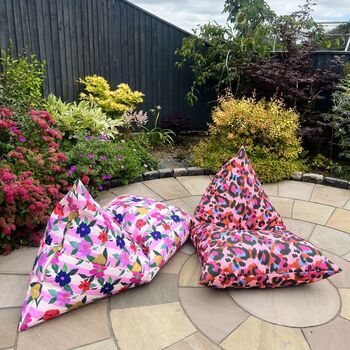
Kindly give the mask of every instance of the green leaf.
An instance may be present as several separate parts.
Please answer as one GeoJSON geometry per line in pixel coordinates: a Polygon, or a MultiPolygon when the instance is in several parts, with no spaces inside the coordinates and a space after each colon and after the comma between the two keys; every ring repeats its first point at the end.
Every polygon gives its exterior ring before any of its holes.
{"type": "Polygon", "coordinates": [[[53,289],[48,289],[49,294],[54,297],[57,297],[57,291],[53,289]]]}
{"type": "Polygon", "coordinates": [[[67,268],[68,269],[66,264],[64,264],[62,270],[65,272],[67,272],[67,268]]]}
{"type": "Polygon", "coordinates": [[[76,274],[78,271],[78,269],[74,269],[72,270],[67,274],[71,276],[72,276],[76,274]]]}
{"type": "Polygon", "coordinates": [[[58,265],[56,264],[52,264],[51,267],[53,271],[57,274],[58,274],[58,265]]]}
{"type": "Polygon", "coordinates": [[[57,298],[56,297],[52,297],[54,298],[51,298],[49,302],[48,303],[48,304],[52,304],[56,302],[57,298]]]}
{"type": "Polygon", "coordinates": [[[98,278],[98,281],[100,285],[104,285],[104,279],[102,278],[98,278]]]}
{"type": "Polygon", "coordinates": [[[64,289],[72,294],[73,294],[73,291],[71,287],[67,284],[64,286],[64,289]]]}

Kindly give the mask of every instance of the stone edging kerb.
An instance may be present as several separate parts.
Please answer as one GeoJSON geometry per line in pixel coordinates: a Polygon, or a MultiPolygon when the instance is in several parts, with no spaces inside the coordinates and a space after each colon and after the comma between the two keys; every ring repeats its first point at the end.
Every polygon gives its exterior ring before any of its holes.
{"type": "MultiPolygon", "coordinates": [[[[140,176],[133,181],[134,183],[139,182],[157,179],[175,177],[185,176],[208,175],[215,175],[215,172],[205,169],[198,167],[190,167],[186,168],[184,167],[182,168],[173,168],[175,169],[167,168],[145,172],[140,176]]],[[[296,172],[291,176],[291,180],[307,182],[311,183],[320,184],[343,189],[350,189],[350,182],[345,180],[329,177],[324,176],[319,174],[309,173],[296,172]]],[[[117,187],[121,184],[116,183],[112,180],[110,185],[113,187],[117,187]]]]}

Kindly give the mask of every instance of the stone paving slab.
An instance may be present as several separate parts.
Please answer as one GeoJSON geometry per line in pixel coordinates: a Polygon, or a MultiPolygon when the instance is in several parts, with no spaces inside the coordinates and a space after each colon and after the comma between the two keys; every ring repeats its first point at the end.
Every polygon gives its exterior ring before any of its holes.
{"type": "Polygon", "coordinates": [[[249,314],[232,302],[226,291],[207,288],[180,288],[179,292],[180,296],[181,302],[186,312],[192,321],[200,331],[204,333],[208,338],[217,343],[221,341],[245,320],[249,317],[249,314]]]}
{"type": "Polygon", "coordinates": [[[350,199],[344,207],[345,209],[350,210],[350,199]]]}
{"type": "Polygon", "coordinates": [[[185,204],[186,205],[190,208],[190,212],[188,212],[192,215],[194,212],[194,211],[198,205],[201,199],[201,196],[192,196],[190,197],[182,198],[182,200],[185,204]]]}
{"type": "Polygon", "coordinates": [[[187,176],[185,177],[178,177],[177,179],[186,189],[192,196],[196,195],[201,196],[205,191],[210,183],[211,179],[207,176],[187,176]]]}
{"type": "Polygon", "coordinates": [[[298,219],[318,224],[325,225],[334,211],[334,207],[329,206],[321,204],[314,203],[303,201],[296,200],[294,204],[292,217],[295,219],[298,219]]]}
{"type": "Polygon", "coordinates": [[[350,211],[343,209],[336,209],[329,220],[327,224],[327,226],[340,230],[345,232],[350,233],[350,211]]]}
{"type": "Polygon", "coordinates": [[[342,270],[342,272],[330,277],[330,279],[329,279],[336,287],[341,288],[350,288],[350,262],[345,259],[338,256],[327,251],[323,251],[323,254],[333,262],[337,264],[342,270]]]}
{"type": "Polygon", "coordinates": [[[144,184],[154,192],[166,200],[178,199],[179,198],[190,196],[190,194],[181,184],[181,183],[174,178],[166,178],[164,179],[160,179],[149,181],[144,182],[144,184]]]}
{"type": "Polygon", "coordinates": [[[288,230],[292,232],[305,239],[309,239],[316,225],[315,224],[299,220],[287,218],[283,218],[283,222],[284,222],[288,230]]]}
{"type": "Polygon", "coordinates": [[[310,241],[318,247],[340,256],[345,254],[349,251],[350,245],[350,235],[347,234],[341,231],[336,230],[328,227],[317,225],[312,235],[311,236],[310,241]]]}
{"type": "Polygon", "coordinates": [[[28,276],[12,275],[0,275],[0,308],[9,307],[18,307],[22,306],[25,295],[28,285],[28,276]]]}
{"type": "Polygon", "coordinates": [[[278,187],[279,189],[278,183],[274,183],[276,184],[263,184],[264,189],[267,195],[270,196],[278,196],[278,187]]]}
{"type": "Polygon", "coordinates": [[[339,289],[339,291],[341,298],[342,302],[342,306],[340,316],[348,320],[350,320],[350,289],[339,289]]]}
{"type": "Polygon", "coordinates": [[[135,184],[131,184],[124,186],[111,189],[110,192],[117,196],[126,195],[124,194],[135,195],[145,197],[153,199],[157,201],[162,201],[162,197],[155,193],[142,183],[133,183],[135,184]]]}
{"type": "Polygon", "coordinates": [[[304,329],[303,332],[307,340],[310,345],[312,350],[348,350],[350,342],[350,321],[344,319],[339,317],[326,324],[321,326],[304,329]]]}
{"type": "Polygon", "coordinates": [[[190,255],[194,254],[196,251],[190,239],[188,239],[185,244],[181,247],[180,252],[190,255]]]}
{"type": "Polygon", "coordinates": [[[260,319],[281,325],[291,327],[307,327],[319,325],[327,322],[331,320],[337,315],[340,305],[340,300],[336,289],[327,279],[316,283],[289,288],[260,289],[240,290],[230,290],[229,294],[236,303],[253,315],[260,319]]]}
{"type": "Polygon", "coordinates": [[[290,328],[272,324],[250,316],[238,329],[229,336],[220,344],[224,349],[231,350],[251,350],[255,349],[264,350],[310,350],[308,344],[303,336],[301,330],[294,328],[290,328]]]}
{"type": "Polygon", "coordinates": [[[182,287],[196,287],[205,288],[199,284],[199,280],[201,271],[199,261],[197,254],[193,254],[186,262],[180,272],[179,279],[179,286],[182,287]]]}
{"type": "Polygon", "coordinates": [[[21,274],[30,275],[28,274],[32,271],[33,265],[39,248],[22,247],[22,248],[14,250],[10,255],[6,256],[0,256],[0,274],[4,273],[21,274]]]}
{"type": "Polygon", "coordinates": [[[98,342],[80,347],[73,348],[75,349],[73,350],[117,350],[117,348],[113,340],[114,339],[109,339],[98,342]]]}
{"type": "Polygon", "coordinates": [[[147,350],[160,350],[175,343],[196,332],[196,329],[189,320],[183,311],[179,302],[160,305],[154,305],[134,308],[115,310],[111,310],[111,317],[114,333],[122,350],[134,350],[138,349],[147,350]]]}
{"type": "Polygon", "coordinates": [[[182,267],[189,257],[189,255],[180,251],[181,252],[178,252],[170,259],[166,265],[162,267],[161,272],[162,273],[174,274],[178,275],[179,274],[182,267]]]}
{"type": "Polygon", "coordinates": [[[18,337],[17,350],[64,350],[103,340],[110,337],[107,316],[107,303],[100,303],[100,302],[85,306],[39,325],[20,333],[18,337]]]}
{"type": "Polygon", "coordinates": [[[282,217],[289,218],[292,216],[292,212],[294,200],[287,198],[283,198],[270,196],[269,198],[271,202],[274,207],[282,217]]]}
{"type": "Polygon", "coordinates": [[[152,281],[151,283],[134,288],[117,295],[111,297],[111,310],[130,308],[142,306],[153,305],[175,302],[179,301],[177,286],[178,277],[174,274],[158,273],[152,281]]]}
{"type": "Polygon", "coordinates": [[[0,310],[0,348],[7,348],[14,346],[16,340],[18,323],[20,316],[20,308],[16,308],[12,309],[4,309],[0,310]]]}
{"type": "Polygon", "coordinates": [[[295,181],[290,181],[286,180],[288,181],[283,181],[279,183],[279,196],[281,197],[285,197],[289,198],[302,200],[309,201],[310,199],[315,186],[315,184],[295,181]]]}
{"type": "Polygon", "coordinates": [[[317,202],[323,204],[330,205],[336,207],[343,207],[347,202],[350,198],[350,191],[348,190],[331,187],[322,185],[316,185],[313,192],[311,199],[312,202],[317,202]]]}
{"type": "Polygon", "coordinates": [[[177,343],[171,346],[166,348],[168,350],[219,350],[220,348],[212,343],[205,337],[204,337],[201,333],[197,332],[177,343]]]}
{"type": "Polygon", "coordinates": [[[104,192],[100,192],[96,198],[96,201],[102,206],[100,207],[105,207],[116,197],[112,192],[108,191],[102,191],[104,192]]]}
{"type": "Polygon", "coordinates": [[[184,199],[173,199],[175,200],[170,200],[165,202],[166,204],[174,206],[179,208],[183,210],[188,213],[192,213],[193,211],[190,206],[187,205],[183,200],[184,199]]]}

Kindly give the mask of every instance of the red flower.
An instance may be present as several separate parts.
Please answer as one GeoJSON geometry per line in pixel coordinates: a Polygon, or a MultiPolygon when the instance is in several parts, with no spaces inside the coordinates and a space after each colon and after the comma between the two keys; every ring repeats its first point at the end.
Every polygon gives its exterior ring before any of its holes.
{"type": "Polygon", "coordinates": [[[90,290],[90,282],[86,281],[81,281],[80,286],[79,284],[79,288],[83,290],[83,291],[87,291],[90,290]]]}
{"type": "Polygon", "coordinates": [[[59,315],[60,313],[60,311],[56,309],[54,309],[46,311],[43,317],[45,321],[46,321],[59,315]]]}
{"type": "Polygon", "coordinates": [[[136,223],[136,227],[139,229],[143,227],[145,224],[146,226],[146,222],[143,220],[137,220],[136,223]]]}
{"type": "Polygon", "coordinates": [[[170,230],[171,226],[167,224],[164,224],[162,225],[165,230],[170,230]]]}
{"type": "Polygon", "coordinates": [[[166,207],[162,204],[156,204],[156,208],[160,210],[165,208],[166,207]]]}
{"type": "Polygon", "coordinates": [[[59,216],[64,216],[63,207],[61,203],[58,203],[55,208],[54,210],[54,214],[58,215],[59,216]]]}
{"type": "Polygon", "coordinates": [[[81,180],[84,185],[87,186],[88,185],[90,180],[88,176],[86,175],[84,175],[81,180]]]}
{"type": "Polygon", "coordinates": [[[106,232],[105,231],[101,231],[98,237],[98,239],[102,241],[103,242],[107,242],[108,240],[108,236],[106,232]]]}
{"type": "Polygon", "coordinates": [[[95,212],[96,210],[96,206],[92,203],[88,201],[87,202],[87,208],[91,211],[95,212]]]}

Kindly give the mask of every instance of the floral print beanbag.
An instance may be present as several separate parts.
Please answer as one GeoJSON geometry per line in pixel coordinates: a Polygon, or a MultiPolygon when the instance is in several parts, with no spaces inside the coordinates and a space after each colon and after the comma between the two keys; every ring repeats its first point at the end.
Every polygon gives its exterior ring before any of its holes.
{"type": "Polygon", "coordinates": [[[22,331],[30,327],[84,305],[151,281],[157,272],[187,239],[190,216],[179,209],[146,199],[130,196],[113,201],[110,208],[104,209],[94,200],[79,180],[55,208],[50,218],[29,279],[29,286],[22,309],[19,330],[22,331]],[[133,208],[133,203],[139,204],[133,208]]]}
{"type": "Polygon", "coordinates": [[[148,257],[150,265],[150,274],[152,279],[159,270],[176,252],[184,243],[187,239],[189,234],[189,225],[191,218],[188,214],[178,208],[146,198],[125,195],[117,198],[110,203],[107,209],[119,224],[123,232],[128,233],[133,240],[140,246],[146,256],[148,257]]]}
{"type": "Polygon", "coordinates": [[[271,288],[314,282],[329,277],[340,271],[339,267],[326,258],[320,251],[309,242],[288,231],[279,215],[270,202],[247,157],[245,150],[241,148],[236,156],[221,169],[207,189],[195,211],[191,232],[191,238],[197,250],[200,259],[202,271],[199,284],[221,288],[250,288],[254,287],[271,288]]]}

